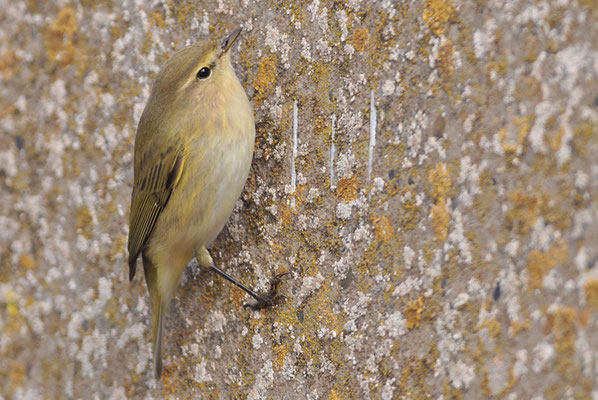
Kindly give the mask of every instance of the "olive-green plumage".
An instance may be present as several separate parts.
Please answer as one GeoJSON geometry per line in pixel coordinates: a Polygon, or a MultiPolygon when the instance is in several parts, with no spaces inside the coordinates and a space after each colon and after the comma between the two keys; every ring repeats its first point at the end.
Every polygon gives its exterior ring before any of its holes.
{"type": "Polygon", "coordinates": [[[141,252],[152,309],[152,322],[155,374],[160,378],[162,365],[161,350],[165,314],[174,291],[187,264],[194,255],[203,266],[213,263],[206,249],[215,239],[229,217],[246,181],[253,153],[255,133],[252,108],[231,64],[228,50],[240,32],[240,28],[223,42],[205,41],[181,50],[169,59],[159,73],[139,123],[135,139],[134,174],[128,246],[130,279],[134,278],[137,258],[141,252]]]}

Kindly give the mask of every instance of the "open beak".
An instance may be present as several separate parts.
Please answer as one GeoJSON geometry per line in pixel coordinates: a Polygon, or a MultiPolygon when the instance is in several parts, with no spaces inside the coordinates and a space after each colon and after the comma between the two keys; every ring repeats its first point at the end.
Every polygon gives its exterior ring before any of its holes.
{"type": "Polygon", "coordinates": [[[240,34],[243,28],[239,27],[225,39],[222,41],[221,48],[221,52],[219,57],[222,57],[230,48],[240,34]]]}

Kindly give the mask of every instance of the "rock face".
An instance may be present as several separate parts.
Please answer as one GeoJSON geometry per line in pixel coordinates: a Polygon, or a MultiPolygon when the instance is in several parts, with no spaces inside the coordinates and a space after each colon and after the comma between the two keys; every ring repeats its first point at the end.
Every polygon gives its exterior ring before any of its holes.
{"type": "Polygon", "coordinates": [[[0,398],[287,398],[292,399],[391,398],[587,398],[598,396],[598,160],[598,3],[591,0],[474,2],[451,0],[359,2],[226,2],[211,0],[200,6],[194,2],[64,1],[48,4],[2,0],[0,4],[0,340],[0,398]],[[255,157],[247,185],[233,216],[210,251],[218,265],[251,286],[264,291],[273,273],[291,271],[281,290],[287,298],[275,308],[257,312],[241,306],[249,299],[238,289],[191,262],[167,316],[163,380],[155,381],[152,372],[149,301],[141,273],[131,284],[127,279],[126,248],[135,128],[158,70],[172,52],[202,37],[223,38],[240,24],[245,31],[233,51],[233,62],[255,108],[257,136],[255,157]]]}

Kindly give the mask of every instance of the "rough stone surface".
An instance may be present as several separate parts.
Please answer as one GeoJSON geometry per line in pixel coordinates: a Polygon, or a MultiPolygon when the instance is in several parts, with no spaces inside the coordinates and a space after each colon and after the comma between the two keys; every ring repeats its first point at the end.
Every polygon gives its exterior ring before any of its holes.
{"type": "Polygon", "coordinates": [[[299,398],[303,399],[392,398],[598,398],[598,5],[594,0],[462,1],[458,0],[310,2],[186,1],[0,1],[0,399],[69,398],[299,398]],[[158,69],[175,50],[206,36],[222,38],[240,24],[245,30],[233,53],[233,62],[255,108],[257,129],[256,154],[242,200],[210,252],[221,268],[263,291],[271,275],[284,270],[292,272],[282,288],[287,300],[273,309],[258,312],[243,308],[245,294],[191,262],[169,311],[164,347],[165,367],[162,381],[153,379],[150,346],[149,303],[143,279],[127,280],[126,248],[135,128],[158,69]]]}

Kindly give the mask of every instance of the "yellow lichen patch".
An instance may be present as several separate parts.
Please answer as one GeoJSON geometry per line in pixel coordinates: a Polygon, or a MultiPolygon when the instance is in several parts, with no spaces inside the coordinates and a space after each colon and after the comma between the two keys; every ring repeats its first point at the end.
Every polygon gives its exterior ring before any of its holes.
{"type": "Polygon", "coordinates": [[[562,144],[562,139],[565,133],[564,127],[560,127],[554,131],[550,132],[547,132],[546,137],[546,141],[550,149],[554,152],[558,151],[561,148],[562,144]]]}
{"type": "Polygon", "coordinates": [[[438,68],[441,75],[444,79],[446,79],[453,75],[454,69],[453,59],[454,49],[453,43],[449,40],[445,40],[441,45],[439,49],[437,58],[438,68]]]}
{"type": "Polygon", "coordinates": [[[14,70],[14,68],[18,65],[19,59],[15,50],[9,49],[0,54],[0,72],[2,73],[3,77],[7,79],[12,77],[14,70]]]}
{"type": "Polygon", "coordinates": [[[440,198],[436,203],[431,209],[431,213],[436,239],[442,242],[446,241],[448,233],[448,229],[449,225],[450,217],[448,210],[446,206],[446,202],[444,198],[440,198]]]}
{"type": "Polygon", "coordinates": [[[429,398],[430,390],[427,385],[430,375],[434,372],[433,367],[436,363],[439,356],[439,352],[436,345],[433,341],[428,347],[425,343],[420,343],[420,347],[423,353],[421,357],[414,356],[409,359],[401,370],[398,385],[402,394],[407,395],[407,398],[422,399],[429,398]]]}
{"type": "Polygon", "coordinates": [[[35,263],[31,255],[27,254],[22,254],[19,258],[19,264],[24,267],[28,269],[32,269],[35,267],[35,263]]]}
{"type": "Polygon", "coordinates": [[[6,307],[8,314],[12,316],[16,316],[20,315],[17,302],[17,298],[14,292],[9,290],[6,294],[5,297],[6,307]]]}
{"type": "Polygon", "coordinates": [[[159,27],[162,28],[165,26],[165,22],[164,19],[160,13],[156,12],[154,12],[151,19],[150,24],[152,26],[154,25],[159,27]]]}
{"type": "Polygon", "coordinates": [[[394,236],[394,230],[389,220],[386,216],[383,216],[374,218],[374,230],[377,242],[383,241],[387,241],[394,236]]]}
{"type": "Polygon", "coordinates": [[[419,327],[420,322],[423,309],[423,299],[421,295],[420,295],[417,300],[408,302],[405,309],[406,325],[407,329],[411,329],[415,327],[419,327]]]}
{"type": "Polygon", "coordinates": [[[245,301],[246,296],[246,292],[234,285],[232,285],[230,291],[230,296],[231,300],[237,307],[242,305],[245,301]]]}
{"type": "Polygon", "coordinates": [[[492,318],[493,319],[487,319],[481,322],[476,326],[476,330],[478,330],[487,329],[489,336],[495,338],[496,340],[499,336],[501,332],[501,324],[496,319],[492,318]]]}
{"type": "Polygon", "coordinates": [[[402,211],[399,215],[399,219],[401,230],[406,232],[407,231],[417,228],[419,222],[420,216],[420,207],[418,206],[413,198],[412,198],[405,201],[402,206],[402,211]]]}
{"type": "Polygon", "coordinates": [[[91,230],[92,224],[92,218],[88,206],[83,206],[78,209],[75,215],[76,217],[76,222],[75,229],[89,239],[92,234],[91,230]]]}
{"type": "Polygon", "coordinates": [[[18,388],[23,387],[27,376],[26,365],[16,360],[5,360],[7,363],[7,375],[5,375],[8,379],[8,395],[18,388]]]}
{"type": "Polygon", "coordinates": [[[449,191],[450,193],[452,183],[449,171],[445,163],[439,163],[429,172],[427,180],[429,184],[433,187],[430,194],[434,199],[439,200],[437,199],[448,197],[449,191]]]}
{"type": "Polygon", "coordinates": [[[509,328],[509,333],[511,337],[513,337],[520,333],[524,331],[527,331],[530,327],[530,323],[529,319],[524,321],[514,320],[509,328]]]}
{"type": "Polygon", "coordinates": [[[276,81],[276,67],[277,59],[275,55],[265,56],[260,59],[258,66],[258,72],[253,84],[256,94],[254,98],[254,101],[257,106],[261,105],[266,96],[268,90],[276,81]]]}
{"type": "Polygon", "coordinates": [[[513,203],[513,207],[506,213],[506,225],[508,230],[517,234],[527,235],[531,229],[531,228],[546,207],[547,200],[543,194],[535,193],[531,193],[527,191],[518,189],[508,194],[509,200],[513,203]]]}
{"type": "Polygon", "coordinates": [[[344,177],[340,179],[337,185],[337,192],[340,198],[347,202],[356,199],[358,194],[358,188],[356,179],[356,175],[354,175],[350,178],[344,177]]]}
{"type": "Polygon", "coordinates": [[[344,397],[342,397],[337,394],[337,390],[333,388],[330,392],[328,398],[330,400],[340,400],[344,397]]]}
{"type": "Polygon", "coordinates": [[[576,126],[573,131],[574,134],[573,139],[573,145],[577,153],[581,153],[585,152],[588,148],[588,144],[593,138],[594,142],[598,136],[596,133],[598,132],[598,126],[593,122],[588,120],[584,120],[576,126]]]}
{"type": "Polygon", "coordinates": [[[274,346],[273,350],[276,354],[275,362],[274,364],[278,370],[281,370],[284,365],[284,361],[287,353],[289,349],[288,346],[282,345],[278,345],[280,346],[274,346]]]}
{"type": "Polygon", "coordinates": [[[583,309],[578,312],[578,319],[581,325],[584,329],[587,328],[589,322],[590,316],[590,310],[586,308],[587,309],[583,309]]]}
{"type": "Polygon", "coordinates": [[[358,28],[354,30],[351,42],[356,51],[360,52],[365,50],[368,42],[369,32],[369,28],[358,28]]]}
{"type": "Polygon", "coordinates": [[[69,64],[74,60],[75,54],[75,49],[73,46],[73,39],[75,34],[78,30],[78,24],[76,18],[75,12],[71,7],[66,7],[60,11],[57,17],[47,29],[46,36],[46,52],[49,59],[54,61],[59,60],[65,65],[69,64]]]}
{"type": "Polygon", "coordinates": [[[531,250],[528,256],[527,269],[529,276],[529,289],[531,290],[541,288],[543,283],[543,279],[546,274],[556,266],[566,261],[568,256],[568,247],[564,240],[560,239],[553,244],[547,251],[543,252],[536,249],[531,250]]]}
{"type": "Polygon", "coordinates": [[[507,156],[511,156],[517,153],[521,146],[523,145],[524,141],[532,127],[535,120],[535,115],[529,115],[531,116],[515,117],[513,121],[517,129],[508,130],[504,128],[499,131],[499,137],[501,145],[507,156]]]}
{"type": "Polygon", "coordinates": [[[447,24],[455,15],[455,10],[450,0],[426,0],[424,6],[422,17],[429,29],[437,35],[441,35],[443,34],[447,24]]]}
{"type": "Polygon", "coordinates": [[[577,314],[573,308],[561,306],[557,308],[554,312],[549,314],[547,320],[547,325],[553,336],[555,350],[560,354],[557,358],[557,366],[561,373],[568,375],[568,371],[572,371],[575,369],[571,357],[573,354],[575,346],[576,332],[575,322],[577,314]]]}
{"type": "Polygon", "coordinates": [[[591,279],[585,282],[584,289],[585,295],[589,306],[595,311],[598,311],[598,279],[591,279]]]}
{"type": "Polygon", "coordinates": [[[297,214],[297,211],[305,201],[305,193],[306,185],[298,185],[294,193],[290,193],[288,199],[281,199],[281,201],[278,205],[278,210],[280,214],[281,219],[283,222],[283,226],[288,227],[291,222],[292,216],[297,214]],[[295,207],[293,208],[291,204],[291,199],[295,199],[295,207]]]}

